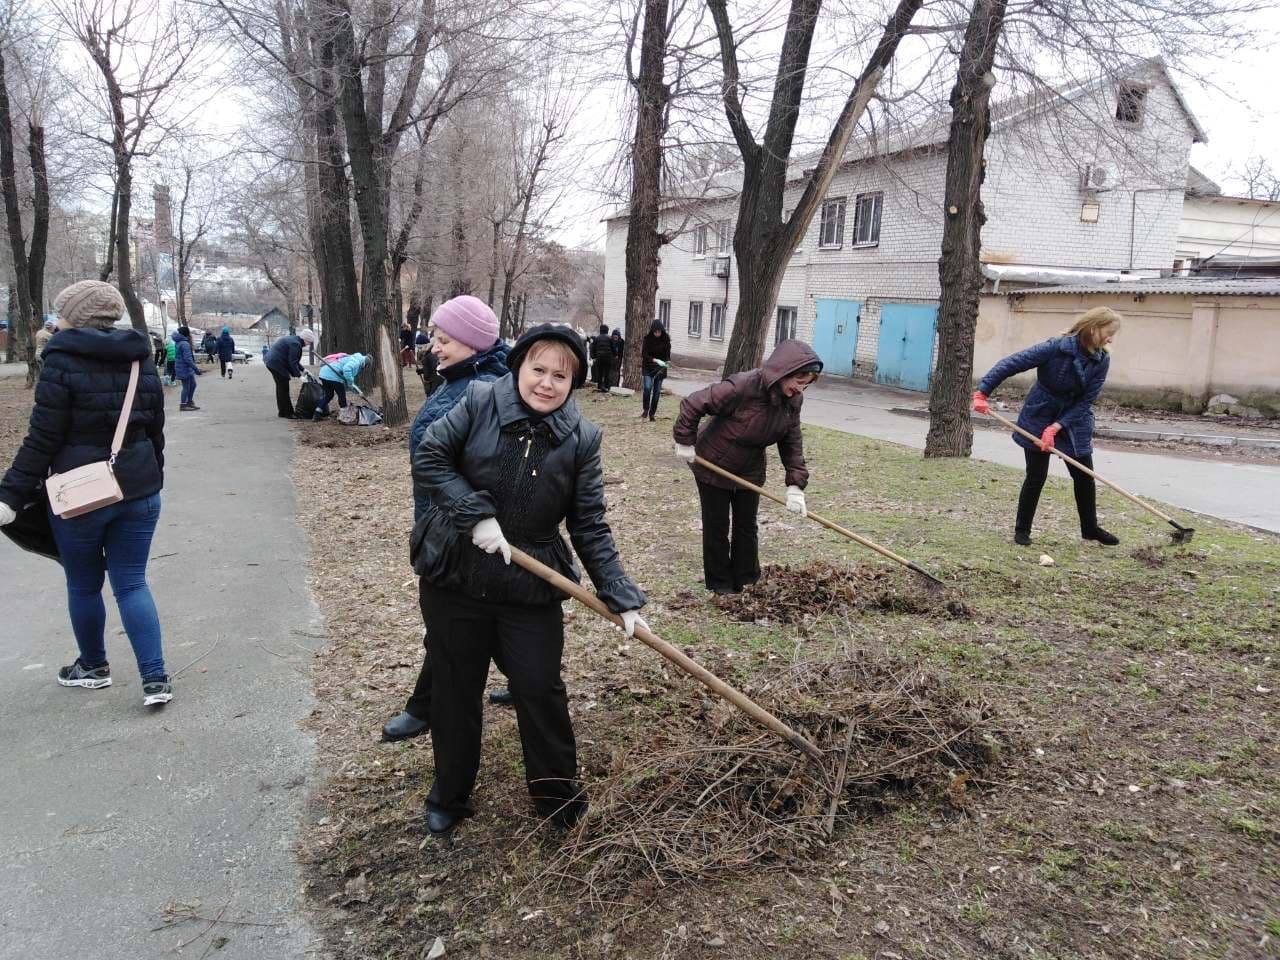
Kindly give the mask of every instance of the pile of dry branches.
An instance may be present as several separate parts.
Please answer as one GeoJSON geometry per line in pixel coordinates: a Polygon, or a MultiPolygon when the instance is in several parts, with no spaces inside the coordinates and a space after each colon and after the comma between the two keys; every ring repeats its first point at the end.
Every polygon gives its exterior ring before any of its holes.
{"type": "Polygon", "coordinates": [[[991,705],[963,697],[917,665],[859,657],[832,663],[804,663],[791,667],[751,691],[754,698],[827,752],[825,762],[814,763],[727,705],[704,700],[649,731],[649,739],[616,758],[609,778],[593,788],[591,813],[568,838],[538,882],[550,888],[579,884],[584,895],[605,902],[645,876],[660,885],[681,880],[729,875],[758,863],[794,860],[829,841],[838,827],[891,806],[895,798],[942,798],[961,809],[970,802],[965,783],[995,757],[996,731],[991,705]]]}
{"type": "Polygon", "coordinates": [[[970,618],[971,612],[958,600],[929,592],[913,574],[880,566],[843,567],[820,561],[793,568],[788,565],[771,565],[763,568],[760,580],[737,594],[716,597],[714,603],[731,618],[741,622],[798,623],[829,616],[838,617],[865,610],[970,618]]]}

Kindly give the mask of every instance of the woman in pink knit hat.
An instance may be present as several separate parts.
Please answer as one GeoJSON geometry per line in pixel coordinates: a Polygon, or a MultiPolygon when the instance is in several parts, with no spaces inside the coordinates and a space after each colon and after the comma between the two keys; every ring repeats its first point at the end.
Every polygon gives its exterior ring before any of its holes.
{"type": "MultiPolygon", "coordinates": [[[[498,339],[498,320],[488,305],[474,296],[463,295],[444,302],[433,314],[430,321],[434,334],[431,350],[438,360],[437,372],[445,381],[425,401],[412,424],[410,438],[410,459],[430,424],[446,414],[465,393],[471,381],[494,381],[509,372],[506,363],[509,348],[498,339]]],[[[389,741],[401,740],[422,735],[429,730],[431,678],[430,665],[425,658],[414,691],[404,710],[393,717],[383,726],[383,738],[389,741]]],[[[430,505],[429,500],[415,490],[415,523],[420,520],[430,505]]]]}

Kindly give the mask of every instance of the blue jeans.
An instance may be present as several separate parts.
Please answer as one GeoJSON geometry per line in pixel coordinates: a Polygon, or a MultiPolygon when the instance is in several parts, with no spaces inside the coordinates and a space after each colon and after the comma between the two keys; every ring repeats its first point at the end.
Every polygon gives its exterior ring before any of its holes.
{"type": "Polygon", "coordinates": [[[104,576],[108,574],[126,634],[132,646],[141,677],[146,680],[166,675],[157,610],[145,578],[147,560],[160,511],[159,493],[143,498],[121,502],[68,520],[51,515],[52,532],[60,553],[67,582],[69,612],[82,663],[91,667],[107,662],[104,635],[106,612],[102,594],[104,576]]]}
{"type": "Polygon", "coordinates": [[[182,379],[182,385],[180,397],[180,403],[184,405],[191,403],[196,389],[196,376],[192,375],[182,379]]]}
{"type": "Polygon", "coordinates": [[[666,371],[660,371],[652,375],[643,375],[642,412],[649,415],[655,415],[661,394],[661,385],[666,375],[666,371]]]}

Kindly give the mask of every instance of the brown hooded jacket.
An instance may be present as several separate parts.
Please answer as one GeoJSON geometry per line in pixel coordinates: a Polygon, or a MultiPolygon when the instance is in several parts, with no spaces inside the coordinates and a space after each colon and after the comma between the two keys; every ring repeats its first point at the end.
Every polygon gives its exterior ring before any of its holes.
{"type": "MultiPolygon", "coordinates": [[[[800,418],[803,394],[788,398],[783,395],[780,383],[785,377],[808,365],[822,362],[808,344],[793,339],[780,342],[762,367],[736,374],[683,398],[673,432],[676,443],[695,446],[697,455],[753,483],[763,484],[766,473],[765,449],[776,442],[785,470],[785,484],[805,488],[808,476],[803,454],[800,418]],[[699,421],[706,416],[711,419],[699,430],[699,421]]],[[[730,489],[735,485],[697,464],[690,465],[699,482],[730,489]]]]}

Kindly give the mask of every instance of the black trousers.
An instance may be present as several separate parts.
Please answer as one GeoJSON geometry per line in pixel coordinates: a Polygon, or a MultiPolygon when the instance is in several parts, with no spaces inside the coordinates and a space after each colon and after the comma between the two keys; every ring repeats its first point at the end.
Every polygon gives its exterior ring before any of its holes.
{"type": "Polygon", "coordinates": [[[339,408],[345,408],[347,404],[346,388],[345,384],[322,379],[321,383],[323,394],[323,398],[317,412],[327,414],[329,403],[333,397],[337,396],[339,408]]]}
{"type": "MultiPolygon", "coordinates": [[[[1041,492],[1047,477],[1051,454],[1025,448],[1026,474],[1019,497],[1015,531],[1030,534],[1041,492]]],[[[1068,464],[1067,469],[1073,481],[1074,493],[1082,534],[1087,536],[1093,532],[1097,525],[1096,498],[1096,487],[1094,479],[1087,474],[1068,464]]],[[[1086,455],[1073,458],[1093,470],[1092,455],[1086,455]]]]}
{"type": "MultiPolygon", "coordinates": [[[[429,722],[431,718],[431,691],[433,680],[430,654],[426,651],[413,691],[406,704],[405,710],[418,720],[429,722]]],[[[424,632],[423,642],[425,647],[429,647],[429,642],[424,632]]]]}
{"type": "Polygon", "coordinates": [[[724,489],[698,480],[697,484],[701,507],[704,577],[707,590],[740,591],[743,587],[759,580],[760,574],[758,551],[757,518],[759,494],[743,489],[724,489]]]}
{"type": "Polygon", "coordinates": [[[231,361],[219,358],[220,370],[220,377],[225,378],[228,366],[231,361]]]}
{"type": "Polygon", "coordinates": [[[612,358],[599,358],[594,361],[593,374],[593,379],[596,385],[597,390],[603,392],[607,391],[610,385],[612,368],[612,358]]]}
{"type": "Polygon", "coordinates": [[[275,387],[278,415],[282,417],[294,417],[294,407],[290,395],[290,378],[282,375],[271,369],[271,375],[275,383],[275,387]]]}
{"type": "Polygon", "coordinates": [[[420,580],[420,604],[426,626],[431,678],[430,718],[436,777],[427,799],[427,807],[456,816],[471,815],[470,799],[479,767],[482,732],[482,696],[491,659],[496,658],[506,673],[514,703],[523,752],[527,786],[539,814],[566,824],[574,823],[586,808],[586,796],[577,778],[576,747],[561,670],[564,636],[561,604],[538,606],[507,605],[474,600],[450,591],[438,590],[420,580]]]}

